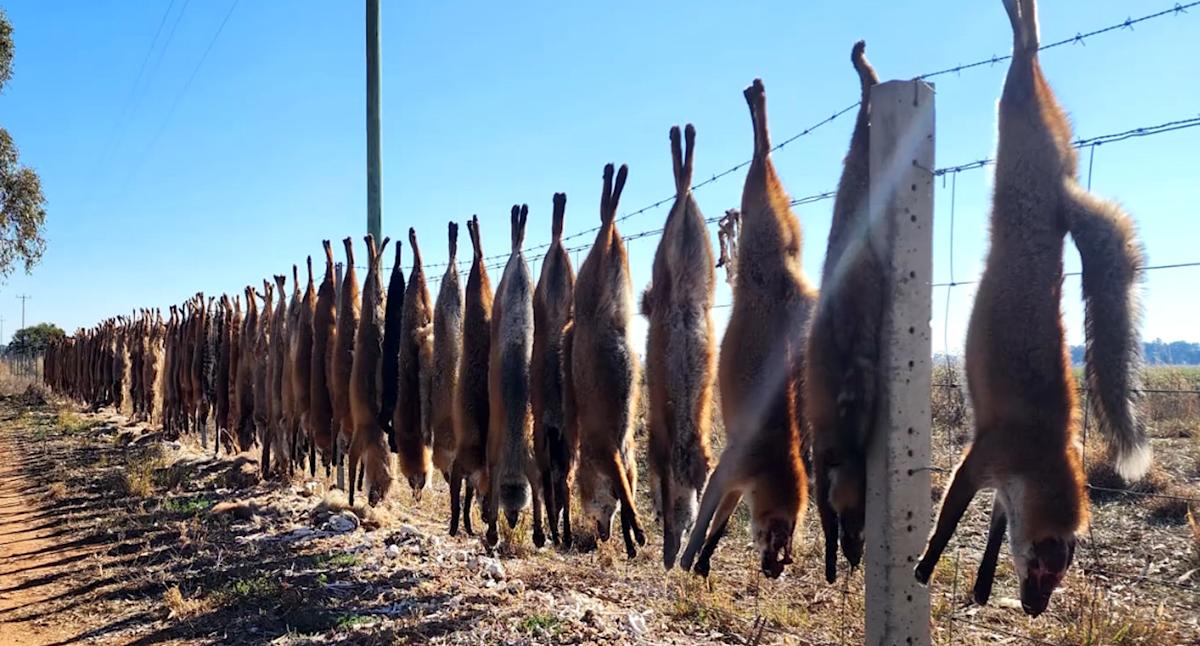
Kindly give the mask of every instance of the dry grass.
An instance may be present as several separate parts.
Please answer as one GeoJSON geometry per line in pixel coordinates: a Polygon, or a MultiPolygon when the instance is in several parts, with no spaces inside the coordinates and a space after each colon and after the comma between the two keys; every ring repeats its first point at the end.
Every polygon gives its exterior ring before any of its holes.
{"type": "Polygon", "coordinates": [[[68,493],[67,483],[59,481],[50,484],[47,488],[46,496],[52,501],[60,501],[66,498],[68,493]]]}
{"type": "Polygon", "coordinates": [[[1188,487],[1172,484],[1163,489],[1161,497],[1151,497],[1147,504],[1150,520],[1157,522],[1175,525],[1184,525],[1187,521],[1189,510],[1189,501],[1200,500],[1200,492],[1188,487]]]}
{"type": "Polygon", "coordinates": [[[76,434],[83,433],[101,425],[101,422],[95,418],[85,417],[71,410],[64,408],[59,411],[57,415],[56,426],[63,432],[67,434],[76,434]]]}
{"type": "Polygon", "coordinates": [[[119,493],[127,497],[142,499],[151,497],[156,492],[156,482],[160,479],[159,472],[167,467],[167,460],[161,447],[157,445],[150,445],[132,450],[126,457],[125,464],[116,475],[114,488],[119,493]]]}
{"type": "Polygon", "coordinates": [[[1187,513],[1186,518],[1190,532],[1192,557],[1191,561],[1194,566],[1200,567],[1200,505],[1190,505],[1187,513]]]}
{"type": "Polygon", "coordinates": [[[187,619],[196,613],[200,608],[201,604],[195,600],[184,597],[178,585],[169,588],[163,593],[162,598],[163,605],[168,609],[168,618],[187,619]]]}

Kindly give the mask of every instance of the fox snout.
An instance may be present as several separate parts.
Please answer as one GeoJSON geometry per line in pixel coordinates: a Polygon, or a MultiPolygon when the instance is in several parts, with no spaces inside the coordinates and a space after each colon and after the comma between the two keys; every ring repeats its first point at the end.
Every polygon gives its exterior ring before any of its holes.
{"type": "Polygon", "coordinates": [[[1075,541],[1073,536],[1066,540],[1058,538],[1047,538],[1033,544],[1033,557],[1029,559],[1021,585],[1021,601],[1024,612],[1032,617],[1036,617],[1045,611],[1054,591],[1060,584],[1073,560],[1075,541]]]}
{"type": "Polygon", "coordinates": [[[1021,603],[1023,611],[1031,617],[1037,617],[1048,607],[1051,596],[1060,583],[1065,572],[1035,571],[1032,567],[1029,574],[1021,584],[1021,603]]]}
{"type": "Polygon", "coordinates": [[[597,528],[597,534],[600,540],[604,542],[608,541],[611,535],[611,517],[603,517],[596,520],[597,528]]]}
{"type": "Polygon", "coordinates": [[[777,518],[771,520],[765,530],[765,535],[761,545],[761,570],[768,578],[777,578],[783,573],[785,566],[794,563],[791,554],[791,542],[793,525],[781,519],[777,518]]]}
{"type": "Polygon", "coordinates": [[[423,474],[415,474],[407,477],[408,482],[413,492],[413,497],[416,502],[420,502],[426,485],[426,474],[422,473],[423,474]]]}

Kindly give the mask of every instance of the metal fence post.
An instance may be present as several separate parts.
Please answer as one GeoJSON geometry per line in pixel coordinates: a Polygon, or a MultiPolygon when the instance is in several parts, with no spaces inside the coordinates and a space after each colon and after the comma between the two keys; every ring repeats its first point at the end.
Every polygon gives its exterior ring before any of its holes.
{"type": "Polygon", "coordinates": [[[930,601],[928,589],[915,581],[913,570],[930,526],[930,431],[932,238],[934,145],[934,94],[931,86],[921,81],[893,81],[876,85],[871,92],[870,167],[869,212],[871,216],[873,243],[889,251],[883,321],[877,430],[867,455],[866,558],[866,645],[928,646],[930,642],[930,601]]]}

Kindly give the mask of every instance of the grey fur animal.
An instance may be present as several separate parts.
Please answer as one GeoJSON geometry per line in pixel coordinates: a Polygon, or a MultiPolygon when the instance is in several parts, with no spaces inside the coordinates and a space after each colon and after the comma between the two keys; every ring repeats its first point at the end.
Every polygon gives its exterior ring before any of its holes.
{"type": "Polygon", "coordinates": [[[649,464],[651,476],[651,490],[660,510],[664,531],[663,562],[665,569],[672,569],[683,537],[692,525],[709,467],[712,393],[716,364],[714,333],[711,315],[715,278],[712,250],[705,220],[691,193],[695,131],[691,124],[686,125],[686,157],[681,147],[679,127],[670,130],[676,193],[653,264],[653,281],[642,296],[642,312],[649,320],[646,365],[646,379],[649,396],[649,464]]]}
{"type": "Polygon", "coordinates": [[[533,338],[532,284],[527,264],[521,249],[528,215],[528,205],[514,206],[511,212],[511,253],[496,292],[491,327],[491,341],[488,384],[490,413],[487,464],[490,477],[487,543],[494,546],[498,539],[497,527],[499,510],[503,510],[510,527],[515,528],[521,511],[533,500],[533,538],[536,546],[541,547],[545,541],[541,520],[540,478],[536,476],[536,463],[532,458],[531,416],[529,406],[529,369],[533,338]]]}

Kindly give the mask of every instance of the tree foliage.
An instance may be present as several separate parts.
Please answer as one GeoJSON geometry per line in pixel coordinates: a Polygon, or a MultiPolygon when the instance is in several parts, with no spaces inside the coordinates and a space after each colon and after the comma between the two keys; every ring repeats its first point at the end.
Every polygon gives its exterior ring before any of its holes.
{"type": "Polygon", "coordinates": [[[41,323],[36,325],[23,328],[14,333],[6,351],[11,355],[25,355],[43,353],[52,340],[62,340],[65,336],[65,332],[54,323],[41,323]]]}
{"type": "MultiPolygon", "coordinates": [[[[1181,341],[1166,342],[1160,339],[1143,343],[1143,356],[1146,364],[1153,365],[1200,365],[1200,343],[1181,341]]],[[[1081,365],[1085,360],[1085,346],[1070,346],[1072,364],[1081,365]]]]}
{"type": "MultiPolygon", "coordinates": [[[[17,262],[22,262],[27,273],[40,261],[46,244],[41,236],[46,214],[44,208],[45,200],[38,175],[31,169],[20,164],[18,150],[7,130],[0,124],[0,278],[9,275],[17,262]]],[[[0,9],[0,93],[11,76],[13,53],[13,42],[11,36],[11,26],[4,12],[0,9]]]]}

